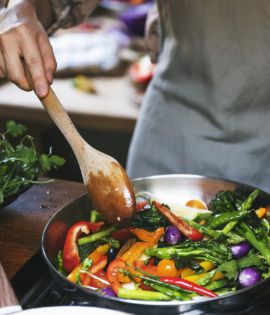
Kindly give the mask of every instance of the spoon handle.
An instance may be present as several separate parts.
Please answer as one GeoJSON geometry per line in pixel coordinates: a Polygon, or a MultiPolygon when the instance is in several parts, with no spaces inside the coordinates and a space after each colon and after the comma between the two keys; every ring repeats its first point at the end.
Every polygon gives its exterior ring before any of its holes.
{"type": "Polygon", "coordinates": [[[92,149],[93,151],[96,150],[88,144],[84,140],[79,133],[59,100],[52,88],[50,87],[48,96],[44,98],[40,98],[41,103],[64,136],[70,145],[76,157],[82,172],[83,178],[85,174],[83,169],[84,163],[84,158],[86,151],[86,146],[88,151],[92,149]]]}

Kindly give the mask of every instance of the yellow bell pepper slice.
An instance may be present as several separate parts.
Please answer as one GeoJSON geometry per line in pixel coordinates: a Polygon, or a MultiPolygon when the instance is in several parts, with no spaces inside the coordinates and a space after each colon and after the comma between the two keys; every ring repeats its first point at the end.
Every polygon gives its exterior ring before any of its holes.
{"type": "Polygon", "coordinates": [[[212,263],[208,261],[203,261],[198,264],[203,268],[205,272],[207,272],[213,269],[214,269],[215,265],[212,263]]]}

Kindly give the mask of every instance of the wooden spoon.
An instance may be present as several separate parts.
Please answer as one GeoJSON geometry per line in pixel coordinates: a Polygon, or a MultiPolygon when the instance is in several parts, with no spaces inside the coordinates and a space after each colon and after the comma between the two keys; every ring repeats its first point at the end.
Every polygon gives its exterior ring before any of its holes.
{"type": "Polygon", "coordinates": [[[44,98],[40,98],[41,102],[70,145],[78,161],[84,183],[89,193],[92,202],[107,222],[114,225],[124,226],[129,224],[135,212],[135,198],[131,183],[125,171],[115,159],[91,147],[80,135],[51,87],[48,96],[44,98]]]}

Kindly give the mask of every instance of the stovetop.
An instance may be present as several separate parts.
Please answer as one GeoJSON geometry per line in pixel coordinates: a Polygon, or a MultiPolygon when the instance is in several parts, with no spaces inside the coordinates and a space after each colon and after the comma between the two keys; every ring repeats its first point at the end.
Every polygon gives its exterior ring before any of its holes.
{"type": "MultiPolygon", "coordinates": [[[[65,291],[60,286],[52,277],[46,264],[40,252],[31,259],[11,280],[14,290],[23,309],[35,308],[40,307],[76,305],[77,306],[96,306],[93,301],[88,299],[86,300],[84,296],[65,291]]],[[[269,299],[247,312],[237,313],[243,315],[270,315],[270,296],[269,299]]],[[[203,314],[197,310],[188,312],[188,315],[198,315],[203,314]]],[[[210,313],[206,315],[216,315],[214,314],[210,313]]],[[[230,315],[236,315],[236,313],[231,313],[230,315]]],[[[226,315],[229,315],[227,312],[226,315]]]]}

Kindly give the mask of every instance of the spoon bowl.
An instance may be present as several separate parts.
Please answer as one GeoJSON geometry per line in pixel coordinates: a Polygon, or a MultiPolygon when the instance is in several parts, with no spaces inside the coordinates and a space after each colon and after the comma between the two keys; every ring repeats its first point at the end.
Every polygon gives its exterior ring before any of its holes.
{"type": "Polygon", "coordinates": [[[135,196],[129,179],[123,167],[112,157],[97,150],[91,146],[81,137],[70,118],[51,87],[48,96],[44,98],[39,98],[42,104],[52,119],[64,136],[70,145],[76,157],[80,168],[84,183],[89,193],[91,199],[94,205],[108,223],[113,225],[124,226],[129,224],[135,212],[135,196]]]}

